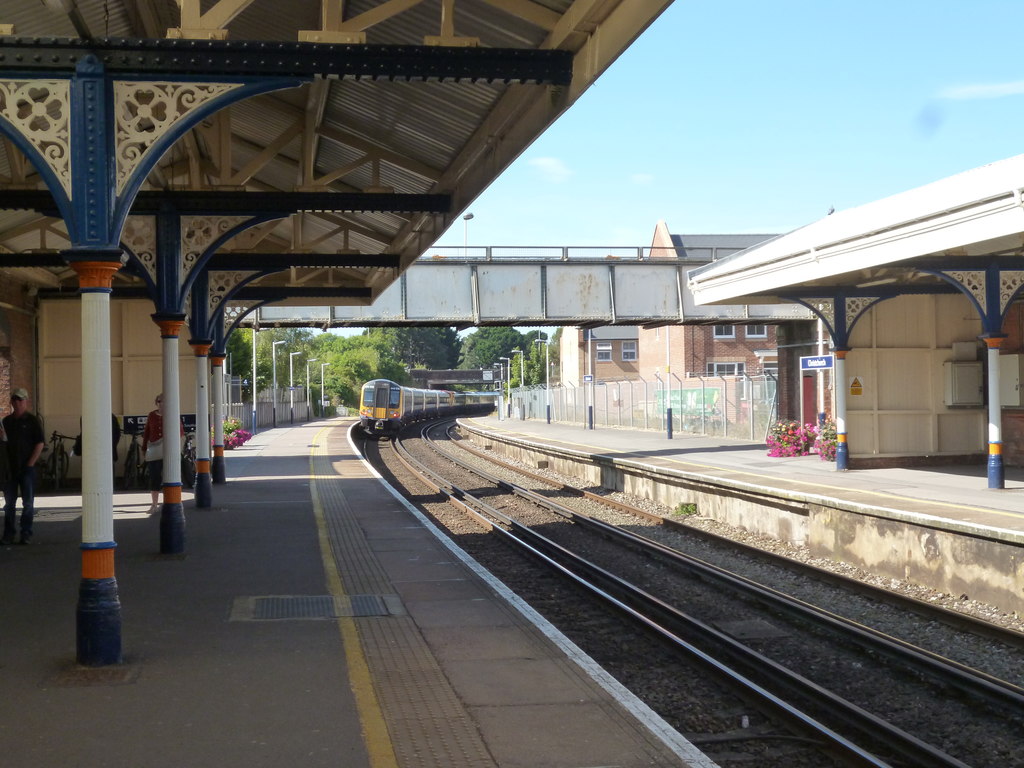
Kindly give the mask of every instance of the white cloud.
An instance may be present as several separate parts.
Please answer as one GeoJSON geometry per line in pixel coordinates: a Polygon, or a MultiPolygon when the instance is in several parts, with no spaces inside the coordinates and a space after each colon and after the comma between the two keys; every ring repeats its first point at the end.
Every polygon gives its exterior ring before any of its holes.
{"type": "Polygon", "coordinates": [[[653,174],[647,173],[635,173],[630,175],[630,180],[632,184],[640,186],[646,186],[652,184],[655,178],[653,174]]]}
{"type": "Polygon", "coordinates": [[[539,171],[546,181],[553,183],[562,183],[568,180],[572,176],[573,172],[563,161],[558,158],[550,157],[539,157],[528,160],[529,165],[539,171]]]}
{"type": "Polygon", "coordinates": [[[946,88],[939,93],[939,97],[944,99],[959,100],[1000,98],[1007,96],[1024,94],[1024,81],[988,84],[978,84],[946,88]]]}

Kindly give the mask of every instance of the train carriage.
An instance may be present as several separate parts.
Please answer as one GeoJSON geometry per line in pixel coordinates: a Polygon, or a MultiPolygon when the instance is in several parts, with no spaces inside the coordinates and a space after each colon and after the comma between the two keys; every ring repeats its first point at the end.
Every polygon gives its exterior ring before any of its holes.
{"type": "Polygon", "coordinates": [[[468,393],[443,390],[429,390],[406,387],[387,379],[377,379],[366,382],[362,387],[360,401],[360,425],[364,432],[371,437],[392,436],[408,423],[425,419],[449,416],[480,415],[488,413],[494,408],[496,392],[478,392],[468,393]]]}

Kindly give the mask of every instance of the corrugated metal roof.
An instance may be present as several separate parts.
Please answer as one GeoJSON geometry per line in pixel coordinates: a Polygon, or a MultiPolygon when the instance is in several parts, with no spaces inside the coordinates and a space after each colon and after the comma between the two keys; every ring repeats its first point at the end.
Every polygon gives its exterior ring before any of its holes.
{"type": "MultiPolygon", "coordinates": [[[[255,170],[243,180],[247,189],[292,191],[310,180],[303,178],[303,147],[314,145],[313,180],[329,176],[328,190],[343,192],[388,187],[401,194],[441,193],[452,196],[453,208],[447,214],[347,213],[304,214],[300,237],[294,233],[292,221],[281,222],[259,250],[311,249],[324,254],[351,248],[370,253],[400,253],[403,268],[413,262],[502,170],[590,84],[590,80],[620,52],[610,40],[631,40],[672,1],[652,0],[638,19],[635,2],[604,0],[582,9],[571,0],[535,0],[514,8],[522,16],[476,0],[456,0],[454,14],[454,34],[479,39],[481,48],[534,50],[554,45],[584,57],[588,66],[575,68],[571,88],[464,80],[460,82],[334,79],[249,99],[230,108],[231,169],[220,169],[220,116],[212,116],[164,155],[145,189],[211,189],[238,183],[235,174],[253,164],[255,170]],[[295,136],[264,162],[258,162],[271,144],[298,119],[317,134],[312,141],[295,136]],[[553,24],[572,7],[572,26],[552,37],[553,24]],[[615,35],[599,36],[604,23],[615,35]],[[599,39],[593,51],[584,48],[599,39]]],[[[169,28],[181,26],[176,0],[79,0],[66,4],[73,14],[54,12],[60,2],[5,0],[0,8],[0,24],[14,24],[17,36],[162,38],[169,28]]],[[[300,31],[319,29],[321,0],[255,0],[227,24],[229,40],[297,42],[300,31]]],[[[442,0],[426,0],[365,30],[368,44],[407,45],[413,55],[426,37],[441,34],[442,0]]],[[[0,249],[67,249],[62,221],[35,228],[24,212],[0,211],[0,249]]],[[[346,21],[387,4],[383,0],[349,0],[344,4],[346,21]]],[[[379,293],[394,277],[395,269],[385,278],[375,270],[351,272],[379,293]]],[[[0,146],[0,173],[10,174],[11,160],[0,146]]],[[[32,175],[30,185],[40,189],[39,175],[32,175]]],[[[212,0],[202,3],[204,13],[214,7],[212,0]]],[[[68,288],[56,277],[52,287],[68,288]]]]}

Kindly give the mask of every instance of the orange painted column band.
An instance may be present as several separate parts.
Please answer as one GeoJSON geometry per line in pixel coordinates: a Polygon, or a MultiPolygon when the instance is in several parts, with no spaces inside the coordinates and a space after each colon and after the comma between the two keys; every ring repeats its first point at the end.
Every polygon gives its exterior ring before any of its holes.
{"type": "Polygon", "coordinates": [[[989,349],[999,349],[1004,341],[1004,337],[985,337],[984,341],[986,345],[989,349]]]}
{"type": "Polygon", "coordinates": [[[114,548],[104,548],[102,549],[88,549],[82,550],[82,579],[101,579],[114,578],[114,548]]]}
{"type": "Polygon", "coordinates": [[[200,474],[209,473],[210,471],[210,459],[199,459],[197,458],[195,463],[196,467],[196,472],[200,474]]]}
{"type": "Polygon", "coordinates": [[[222,445],[214,446],[214,457],[223,457],[225,449],[222,445]]]}
{"type": "Polygon", "coordinates": [[[121,267],[120,262],[102,261],[72,261],[70,266],[78,275],[80,289],[111,289],[113,276],[121,267]]]}
{"type": "Polygon", "coordinates": [[[845,433],[837,433],[836,440],[837,438],[837,442],[846,443],[847,441],[847,434],[845,433]]]}
{"type": "Polygon", "coordinates": [[[849,350],[844,350],[836,349],[833,353],[837,358],[841,359],[845,359],[847,355],[849,350]]]}
{"type": "Polygon", "coordinates": [[[192,344],[193,354],[197,357],[204,356],[208,356],[210,350],[213,344],[192,344]]]}
{"type": "Polygon", "coordinates": [[[989,455],[1002,455],[1002,443],[995,443],[989,442],[989,455]]]}
{"type": "Polygon", "coordinates": [[[161,335],[163,337],[177,337],[184,322],[183,320],[171,320],[159,319],[161,320],[154,320],[160,329],[161,335]]]}
{"type": "Polygon", "coordinates": [[[181,503],[182,495],[180,485],[165,485],[163,488],[164,502],[167,503],[176,504],[181,503]]]}

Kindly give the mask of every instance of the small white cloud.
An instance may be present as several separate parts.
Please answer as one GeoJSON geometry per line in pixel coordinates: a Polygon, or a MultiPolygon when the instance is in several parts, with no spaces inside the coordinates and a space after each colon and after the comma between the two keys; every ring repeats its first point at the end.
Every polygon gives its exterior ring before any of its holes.
{"type": "Polygon", "coordinates": [[[566,181],[571,177],[573,172],[562,160],[552,157],[539,157],[528,160],[530,166],[538,170],[547,181],[553,183],[562,183],[566,181]]]}
{"type": "Polygon", "coordinates": [[[947,88],[939,93],[939,98],[954,100],[989,99],[1024,94],[1024,81],[1015,81],[1015,82],[967,85],[947,88]]]}
{"type": "Polygon", "coordinates": [[[653,174],[647,173],[635,173],[630,176],[630,180],[632,184],[640,186],[646,186],[652,184],[655,178],[653,174]]]}

